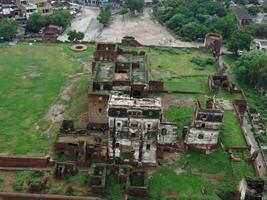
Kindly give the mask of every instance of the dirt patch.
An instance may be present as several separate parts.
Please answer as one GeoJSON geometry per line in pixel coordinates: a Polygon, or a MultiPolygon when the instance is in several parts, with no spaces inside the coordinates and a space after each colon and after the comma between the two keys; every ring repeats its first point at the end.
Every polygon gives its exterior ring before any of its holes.
{"type": "Polygon", "coordinates": [[[174,98],[173,94],[167,94],[163,96],[162,99],[163,108],[166,109],[167,109],[171,106],[177,106],[181,107],[188,106],[188,107],[193,105],[193,100],[192,98],[182,99],[178,99],[174,98]]]}
{"type": "Polygon", "coordinates": [[[32,71],[33,72],[23,74],[22,79],[24,80],[28,78],[33,78],[41,76],[41,73],[38,73],[36,68],[34,67],[30,67],[33,68],[32,71]]]}
{"type": "Polygon", "coordinates": [[[177,168],[173,171],[178,175],[185,172],[187,171],[181,168],[177,168]]]}
{"type": "Polygon", "coordinates": [[[222,99],[218,99],[217,101],[219,105],[220,108],[226,110],[233,110],[233,105],[231,101],[229,100],[222,99]]]}
{"type": "Polygon", "coordinates": [[[171,190],[167,190],[166,193],[167,196],[176,196],[178,194],[176,192],[171,190]]]}
{"type": "Polygon", "coordinates": [[[176,38],[171,34],[167,31],[166,27],[162,25],[154,18],[152,8],[145,8],[143,14],[135,17],[127,14],[123,16],[117,14],[112,16],[112,19],[109,25],[104,28],[102,32],[96,40],[98,42],[120,42],[123,37],[127,35],[128,36],[134,36],[141,44],[148,45],[170,46],[175,47],[198,47],[203,44],[188,42],[184,42],[176,38]]]}
{"type": "Polygon", "coordinates": [[[169,71],[154,70],[151,71],[151,76],[157,78],[166,78],[175,77],[177,76],[175,72],[169,71]]]}
{"type": "Polygon", "coordinates": [[[62,121],[64,118],[64,111],[66,110],[66,106],[62,104],[54,104],[56,105],[52,105],[47,113],[46,112],[45,119],[48,121],[53,122],[53,123],[62,121]]]}
{"type": "Polygon", "coordinates": [[[16,176],[16,172],[7,172],[1,171],[0,174],[0,191],[3,192],[12,192],[13,190],[13,185],[15,182],[16,176]]]}
{"type": "Polygon", "coordinates": [[[200,173],[198,169],[191,169],[191,172],[193,175],[202,176],[214,182],[218,182],[219,181],[223,178],[224,178],[225,174],[224,172],[216,173],[212,174],[208,173],[200,173]]]}

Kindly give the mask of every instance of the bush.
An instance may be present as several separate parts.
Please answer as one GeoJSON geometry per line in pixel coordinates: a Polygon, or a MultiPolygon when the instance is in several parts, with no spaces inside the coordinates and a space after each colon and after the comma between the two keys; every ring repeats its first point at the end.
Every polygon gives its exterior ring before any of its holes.
{"type": "Polygon", "coordinates": [[[0,19],[0,40],[6,40],[8,41],[13,39],[13,37],[15,37],[16,32],[17,28],[17,24],[14,20],[6,19],[0,19]]]}
{"type": "Polygon", "coordinates": [[[204,67],[208,65],[214,64],[215,63],[214,59],[210,58],[201,58],[195,57],[191,59],[191,62],[203,68],[204,67]]]}

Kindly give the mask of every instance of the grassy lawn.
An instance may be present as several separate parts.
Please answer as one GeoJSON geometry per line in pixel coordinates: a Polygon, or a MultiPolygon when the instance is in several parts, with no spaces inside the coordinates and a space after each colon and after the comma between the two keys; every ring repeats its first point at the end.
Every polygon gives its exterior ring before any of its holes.
{"type": "Polygon", "coordinates": [[[206,76],[202,76],[192,77],[188,76],[190,77],[169,78],[164,80],[164,89],[168,91],[182,91],[195,93],[208,94],[209,92],[208,84],[208,80],[206,76]]]}
{"type": "Polygon", "coordinates": [[[223,142],[226,147],[245,147],[246,145],[244,137],[241,129],[238,120],[233,111],[224,111],[224,121],[222,129],[222,134],[223,142]]]}
{"type": "Polygon", "coordinates": [[[252,176],[256,176],[252,166],[247,164],[243,159],[238,163],[231,164],[227,154],[218,146],[217,151],[209,155],[200,154],[199,152],[191,151],[183,153],[181,159],[172,164],[171,164],[156,171],[151,178],[149,183],[152,198],[164,196],[169,191],[175,192],[178,199],[222,199],[231,199],[225,196],[226,193],[236,191],[236,186],[240,179],[243,175],[252,176]],[[207,194],[202,193],[203,188],[206,188],[207,194]],[[177,175],[177,171],[181,172],[177,175]]]}
{"type": "Polygon", "coordinates": [[[177,76],[198,75],[204,75],[213,74],[215,71],[215,66],[213,65],[207,65],[203,67],[200,67],[194,63],[190,62],[192,58],[211,58],[211,55],[204,51],[184,50],[183,49],[179,50],[175,49],[167,50],[154,49],[150,49],[147,51],[152,70],[158,70],[169,71],[177,75],[177,76]]]}
{"type": "Polygon", "coordinates": [[[192,122],[192,118],[194,110],[194,107],[180,107],[172,106],[166,110],[163,115],[167,120],[171,122],[176,124],[178,127],[179,133],[181,133],[183,129],[184,126],[187,126],[191,124],[192,122]]]}
{"type": "Polygon", "coordinates": [[[32,129],[35,123],[41,120],[42,124],[47,124],[43,118],[48,108],[55,100],[61,89],[69,80],[69,76],[82,71],[83,66],[82,61],[91,61],[94,46],[91,44],[86,52],[78,53],[71,51],[69,44],[34,44],[30,46],[26,43],[20,43],[15,46],[7,46],[1,45],[0,52],[0,100],[1,104],[0,127],[0,152],[4,152],[14,154],[32,154],[41,155],[45,154],[51,141],[48,138],[42,131],[37,131],[32,129]]]}

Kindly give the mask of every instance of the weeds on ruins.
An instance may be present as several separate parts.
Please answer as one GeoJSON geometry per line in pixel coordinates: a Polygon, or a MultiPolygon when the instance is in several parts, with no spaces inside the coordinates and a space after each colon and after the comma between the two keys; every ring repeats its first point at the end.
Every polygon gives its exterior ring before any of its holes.
{"type": "MultiPolygon", "coordinates": [[[[246,191],[244,184],[253,187],[258,184],[257,195],[261,195],[262,180],[249,179],[262,172],[257,163],[259,152],[252,147],[243,131],[247,118],[248,102],[242,90],[231,77],[223,73],[225,68],[219,64],[221,36],[207,34],[204,47],[197,49],[182,49],[155,47],[144,47],[132,37],[124,37],[121,44],[106,43],[86,44],[87,50],[83,52],[73,52],[68,44],[57,45],[44,43],[31,46],[24,43],[9,47],[3,46],[0,51],[4,49],[0,63],[1,69],[1,93],[5,94],[3,101],[7,108],[3,107],[3,114],[11,118],[0,116],[4,123],[1,133],[1,152],[6,153],[0,156],[0,168],[12,171],[0,171],[0,190],[5,200],[12,197],[27,198],[29,194],[33,197],[46,199],[55,198],[73,196],[77,199],[133,199],[137,198],[148,199],[232,199],[244,194],[251,195],[251,189],[246,191]],[[18,60],[14,59],[6,52],[13,52],[18,60]],[[55,51],[65,59],[60,59],[55,55],[55,51]],[[10,91],[6,97],[5,89],[10,91]]],[[[251,114],[250,118],[258,130],[262,125],[258,115],[251,114]]]]}

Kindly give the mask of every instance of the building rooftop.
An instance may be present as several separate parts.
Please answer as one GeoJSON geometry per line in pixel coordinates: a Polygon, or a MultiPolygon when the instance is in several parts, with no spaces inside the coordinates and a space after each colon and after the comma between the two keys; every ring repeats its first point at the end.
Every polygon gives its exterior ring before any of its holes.
{"type": "Polygon", "coordinates": [[[128,95],[113,94],[111,95],[110,96],[109,103],[108,103],[110,107],[123,107],[140,109],[144,108],[161,109],[161,99],[159,98],[144,98],[138,99],[131,97],[128,95]]]}
{"type": "Polygon", "coordinates": [[[235,5],[237,6],[232,6],[232,9],[236,16],[239,20],[246,19],[250,19],[248,20],[252,19],[247,10],[245,6],[241,5],[235,5]]]}

